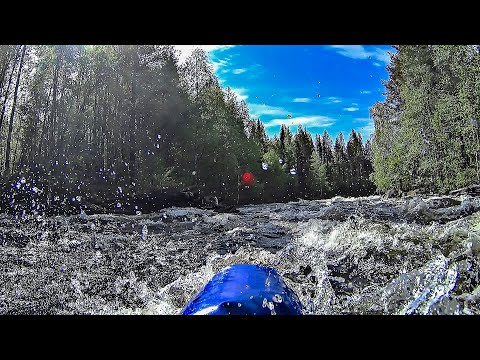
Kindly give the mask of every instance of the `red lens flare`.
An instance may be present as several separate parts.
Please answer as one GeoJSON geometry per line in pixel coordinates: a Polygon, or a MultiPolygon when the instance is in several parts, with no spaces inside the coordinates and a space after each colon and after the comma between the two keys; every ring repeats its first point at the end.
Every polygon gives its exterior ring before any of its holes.
{"type": "Polygon", "coordinates": [[[250,172],[244,172],[241,178],[241,183],[245,186],[251,186],[255,183],[255,179],[253,174],[250,172]]]}

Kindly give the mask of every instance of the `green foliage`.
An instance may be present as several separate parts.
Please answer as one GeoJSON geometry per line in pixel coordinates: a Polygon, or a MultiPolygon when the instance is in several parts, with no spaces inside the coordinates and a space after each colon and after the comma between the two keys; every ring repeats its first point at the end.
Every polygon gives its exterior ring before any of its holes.
{"type": "Polygon", "coordinates": [[[299,125],[294,140],[295,168],[297,172],[298,180],[298,193],[301,198],[311,195],[308,186],[308,180],[307,180],[310,176],[310,161],[311,155],[314,149],[313,142],[310,134],[299,125]]]}
{"type": "MultiPolygon", "coordinates": [[[[37,169],[42,169],[42,181],[53,187],[95,192],[115,191],[120,187],[130,194],[150,192],[168,186],[189,186],[207,194],[215,194],[225,203],[292,200],[298,197],[323,197],[336,194],[352,194],[362,191],[357,183],[347,193],[349,177],[362,178],[370,162],[362,156],[362,141],[355,132],[352,144],[342,145],[342,152],[334,151],[331,138],[326,131],[312,140],[311,134],[300,126],[294,136],[289,127],[282,125],[279,136],[270,139],[261,120],[250,118],[247,103],[239,100],[231,89],[221,87],[205,52],[197,49],[179,66],[176,50],[171,46],[141,45],[44,45],[28,46],[23,63],[19,67],[21,50],[27,47],[2,45],[0,49],[0,109],[4,103],[0,127],[0,163],[4,165],[7,152],[12,162],[5,176],[9,178],[37,169]],[[258,181],[250,187],[241,186],[238,179],[246,171],[252,172],[258,181]],[[18,78],[22,80],[18,90],[18,101],[12,110],[15,90],[18,78]],[[262,162],[268,163],[268,170],[262,170],[262,162]],[[291,169],[296,169],[296,175],[289,174],[291,169]]],[[[462,96],[457,105],[460,110],[473,116],[473,110],[468,106],[470,97],[468,91],[476,85],[469,83],[459,90],[462,96]]],[[[472,161],[477,154],[469,142],[464,151],[466,161],[472,161]]],[[[466,139],[472,133],[465,131],[463,135],[466,139]]]]}
{"type": "Polygon", "coordinates": [[[288,176],[280,162],[280,158],[274,149],[271,149],[264,154],[262,160],[264,164],[267,164],[268,168],[260,173],[259,179],[264,185],[263,197],[265,201],[280,201],[284,200],[286,193],[286,188],[288,181],[288,176]]]}
{"type": "Polygon", "coordinates": [[[318,197],[322,198],[331,190],[331,186],[328,180],[327,173],[327,165],[322,161],[318,152],[313,152],[310,159],[311,167],[311,175],[310,184],[314,197],[318,197]]]}
{"type": "Polygon", "coordinates": [[[391,62],[388,68],[390,75],[386,83],[387,97],[385,101],[374,105],[371,109],[371,114],[375,122],[375,132],[373,144],[373,180],[380,190],[394,189],[406,191],[419,188],[425,191],[446,192],[456,188],[479,182],[479,146],[477,121],[480,108],[479,98],[480,78],[480,56],[473,46],[461,45],[404,45],[396,47],[397,53],[391,55],[391,62]]]}

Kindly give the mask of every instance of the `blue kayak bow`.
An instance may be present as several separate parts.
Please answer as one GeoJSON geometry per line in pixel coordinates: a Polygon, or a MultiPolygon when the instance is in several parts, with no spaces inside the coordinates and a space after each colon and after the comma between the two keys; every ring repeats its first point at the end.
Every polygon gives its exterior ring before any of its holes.
{"type": "Polygon", "coordinates": [[[274,268],[251,264],[235,264],[220,271],[197,293],[181,311],[182,315],[301,315],[303,307],[298,297],[285,283],[274,268]]]}

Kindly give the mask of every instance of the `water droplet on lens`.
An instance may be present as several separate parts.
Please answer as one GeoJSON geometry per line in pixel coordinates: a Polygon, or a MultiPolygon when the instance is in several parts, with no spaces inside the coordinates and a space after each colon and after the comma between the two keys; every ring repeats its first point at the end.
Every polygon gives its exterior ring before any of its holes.
{"type": "Polygon", "coordinates": [[[283,300],[282,296],[278,294],[275,294],[272,298],[273,302],[277,303],[281,303],[283,300]]]}

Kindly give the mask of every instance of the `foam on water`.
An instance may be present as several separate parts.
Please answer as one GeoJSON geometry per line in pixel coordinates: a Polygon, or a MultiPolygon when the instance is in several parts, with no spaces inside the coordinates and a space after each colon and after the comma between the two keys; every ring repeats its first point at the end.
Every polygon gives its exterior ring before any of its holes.
{"type": "Polygon", "coordinates": [[[0,254],[9,271],[1,275],[0,313],[28,313],[33,311],[49,313],[124,314],[178,314],[185,304],[222,268],[237,263],[249,263],[274,267],[305,306],[305,314],[440,314],[479,314],[479,291],[480,216],[474,211],[480,204],[477,198],[462,197],[454,201],[443,198],[384,199],[378,196],[365,198],[345,198],[240,207],[238,214],[219,214],[209,210],[186,208],[173,208],[150,214],[132,215],[97,215],[43,218],[40,222],[33,217],[19,220],[0,213],[0,236],[3,242],[0,254]],[[442,208],[442,202],[460,204],[442,208]]]}

